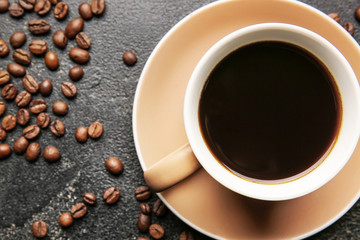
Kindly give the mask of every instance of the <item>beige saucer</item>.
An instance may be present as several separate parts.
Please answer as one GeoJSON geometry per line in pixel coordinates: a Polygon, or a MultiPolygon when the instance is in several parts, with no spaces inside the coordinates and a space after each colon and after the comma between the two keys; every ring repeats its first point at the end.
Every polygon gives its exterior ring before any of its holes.
{"type": "MultiPolygon", "coordinates": [[[[186,86],[192,72],[199,59],[212,45],[226,35],[244,26],[265,22],[279,22],[295,24],[317,32],[336,46],[348,60],[355,70],[356,75],[360,80],[360,69],[357,65],[360,61],[360,51],[356,42],[341,26],[321,12],[300,2],[280,0],[230,0],[216,2],[206,6],[191,14],[176,25],[161,41],[151,55],[143,71],[135,97],[133,121],[135,142],[141,165],[146,169],[160,159],[187,142],[183,121],[183,103],[186,86]]],[[[235,239],[277,239],[302,238],[313,234],[323,229],[341,217],[360,197],[360,148],[359,143],[353,155],[343,170],[330,182],[320,189],[304,197],[292,200],[279,202],[269,202],[250,199],[232,192],[216,182],[202,169],[175,186],[159,195],[176,215],[192,227],[214,238],[235,239]]]]}

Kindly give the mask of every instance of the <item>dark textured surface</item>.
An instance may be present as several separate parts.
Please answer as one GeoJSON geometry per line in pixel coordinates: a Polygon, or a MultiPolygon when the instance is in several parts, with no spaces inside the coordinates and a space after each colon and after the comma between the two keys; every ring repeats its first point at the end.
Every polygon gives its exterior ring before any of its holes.
{"type": "MultiPolygon", "coordinates": [[[[132,128],[132,110],[134,95],[139,77],[147,59],[158,42],[171,27],[188,14],[212,0],[154,0],[150,1],[134,0],[107,1],[106,12],[101,16],[85,22],[84,31],[92,38],[91,61],[84,66],[85,74],[84,78],[76,83],[79,91],[77,96],[74,100],[65,99],[60,90],[61,83],[68,80],[67,72],[74,64],[67,55],[70,48],[76,45],[74,41],[70,41],[66,49],[61,50],[53,46],[50,36],[58,29],[64,29],[68,20],[78,16],[77,7],[80,1],[68,1],[70,6],[69,15],[62,21],[57,21],[51,13],[44,17],[52,24],[52,32],[44,37],[30,35],[27,30],[26,21],[39,17],[34,13],[28,13],[21,19],[10,18],[7,12],[0,14],[0,39],[8,40],[12,32],[19,30],[26,31],[28,38],[26,45],[32,40],[44,38],[49,43],[49,48],[57,53],[60,59],[60,68],[53,72],[46,69],[42,57],[34,57],[27,71],[40,81],[47,77],[53,81],[55,91],[46,99],[49,105],[58,100],[63,100],[69,104],[69,113],[64,117],[57,117],[48,109],[52,119],[62,119],[67,128],[66,135],[58,139],[47,129],[41,132],[41,136],[37,140],[43,149],[50,144],[58,147],[62,155],[60,162],[49,164],[42,159],[30,164],[21,156],[12,155],[9,159],[0,161],[0,239],[32,239],[31,224],[40,219],[48,223],[49,231],[46,239],[133,239],[147,234],[140,234],[136,226],[137,217],[140,212],[139,203],[134,197],[134,190],[139,186],[144,184],[141,167],[138,161],[133,141],[132,128]],[[72,205],[80,201],[83,193],[88,191],[95,193],[97,197],[101,198],[103,191],[110,186],[118,186],[122,195],[119,202],[112,206],[106,205],[100,200],[96,206],[90,207],[86,216],[82,219],[77,219],[69,229],[63,229],[57,224],[60,214],[71,209],[72,205]],[[73,135],[78,126],[88,126],[97,119],[104,124],[104,135],[98,140],[89,139],[85,144],[77,143],[73,135]],[[111,156],[116,156],[122,159],[125,167],[123,174],[117,177],[111,175],[105,170],[104,163],[105,159],[111,156]],[[137,65],[128,68],[122,61],[122,53],[127,50],[133,50],[138,56],[137,65]]],[[[360,239],[360,203],[358,203],[338,221],[326,229],[310,239],[360,239]]],[[[350,21],[356,23],[355,38],[360,41],[360,26],[353,16],[354,9],[360,4],[357,0],[306,0],[305,2],[325,12],[338,12],[343,22],[350,21]]],[[[170,212],[164,218],[153,217],[153,222],[162,224],[166,232],[165,239],[178,239],[180,233],[190,228],[170,212]]],[[[11,145],[21,134],[22,127],[17,126],[15,130],[9,133],[6,142],[11,145]]],[[[4,69],[12,59],[11,55],[0,59],[0,69],[4,69]]],[[[15,114],[17,109],[13,102],[9,102],[6,114],[15,114]]],[[[208,239],[203,235],[194,231],[197,239],[208,239]]],[[[21,88],[20,77],[11,79],[21,88]]],[[[157,198],[154,194],[150,201],[151,205],[157,198]]],[[[33,116],[30,123],[36,123],[33,116]]],[[[34,98],[42,98],[39,94],[34,98]]]]}

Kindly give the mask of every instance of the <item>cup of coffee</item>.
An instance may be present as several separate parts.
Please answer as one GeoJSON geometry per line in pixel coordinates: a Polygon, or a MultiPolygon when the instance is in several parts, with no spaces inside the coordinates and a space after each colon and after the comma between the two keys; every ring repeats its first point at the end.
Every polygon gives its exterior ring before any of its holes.
{"type": "Polygon", "coordinates": [[[226,187],[240,194],[253,198],[264,200],[288,200],[311,193],[331,180],[343,167],[352,155],[360,135],[360,93],[358,81],[350,65],[342,54],[328,41],[314,32],[298,26],[282,23],[262,23],[240,29],[226,36],[209,49],[197,64],[189,81],[184,100],[184,123],[189,143],[183,146],[166,156],[153,166],[144,172],[146,183],[157,192],[168,188],[189,176],[202,166],[213,178],[226,187]]]}

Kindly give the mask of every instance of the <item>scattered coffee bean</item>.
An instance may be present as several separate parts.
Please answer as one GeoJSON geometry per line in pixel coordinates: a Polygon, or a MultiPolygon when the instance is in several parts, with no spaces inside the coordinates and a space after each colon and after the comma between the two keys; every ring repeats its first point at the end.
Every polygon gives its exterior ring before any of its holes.
{"type": "Polygon", "coordinates": [[[37,117],[37,125],[42,128],[47,128],[50,123],[50,119],[51,121],[50,115],[47,113],[41,112],[43,113],[40,113],[37,117]]]}
{"type": "Polygon", "coordinates": [[[75,137],[78,142],[83,143],[87,141],[88,137],[88,129],[86,127],[82,126],[81,126],[79,127],[78,127],[75,133],[75,137]]]}
{"type": "Polygon", "coordinates": [[[87,194],[86,192],[83,196],[83,201],[87,204],[92,205],[96,204],[96,200],[97,200],[95,195],[92,193],[87,192],[87,194]]]}
{"type": "Polygon", "coordinates": [[[35,138],[39,135],[40,131],[40,128],[36,125],[31,125],[27,127],[23,130],[23,134],[26,139],[30,140],[35,138]]]}
{"type": "Polygon", "coordinates": [[[120,190],[115,187],[111,187],[106,190],[105,191],[103,195],[103,200],[108,204],[113,204],[117,202],[119,200],[120,196],[120,190]]]}
{"type": "Polygon", "coordinates": [[[147,203],[141,203],[140,205],[140,209],[143,214],[149,215],[151,212],[151,208],[149,204],[147,203]]]}
{"type": "Polygon", "coordinates": [[[11,17],[18,18],[22,17],[24,14],[24,9],[19,6],[19,5],[15,3],[11,5],[8,9],[9,10],[9,14],[11,17]]]}
{"type": "Polygon", "coordinates": [[[16,31],[18,32],[14,32],[11,36],[9,40],[10,44],[13,48],[18,48],[25,44],[27,38],[26,37],[25,33],[22,31],[16,31]]]}
{"type": "Polygon", "coordinates": [[[123,164],[121,160],[115,157],[109,157],[105,162],[105,166],[108,171],[113,174],[120,174],[123,170],[123,164]]]}
{"type": "Polygon", "coordinates": [[[355,29],[353,23],[349,22],[345,22],[343,25],[344,29],[352,35],[354,34],[355,29]]]}
{"type": "Polygon", "coordinates": [[[332,18],[334,20],[339,23],[340,22],[340,18],[338,14],[336,13],[329,13],[328,16],[332,18]]]}
{"type": "MultiPolygon", "coordinates": [[[[76,81],[80,80],[83,77],[84,73],[83,68],[77,65],[73,67],[69,70],[69,76],[71,80],[76,81]]],[[[0,75],[0,80],[1,78],[1,73],[0,75]]]]}
{"type": "Polygon", "coordinates": [[[57,30],[54,34],[52,38],[53,42],[54,42],[54,44],[60,48],[65,48],[68,42],[68,38],[66,36],[64,31],[62,30],[57,30]]]}
{"type": "Polygon", "coordinates": [[[29,30],[32,34],[39,35],[47,33],[51,28],[50,24],[45,20],[41,19],[33,19],[35,20],[31,20],[28,22],[28,26],[29,30]]]}
{"type": "Polygon", "coordinates": [[[16,117],[12,115],[8,115],[6,116],[2,119],[1,126],[4,130],[9,131],[15,128],[16,126],[16,117]]]}
{"type": "Polygon", "coordinates": [[[143,201],[149,199],[151,196],[151,192],[149,187],[147,186],[142,186],[138,187],[135,191],[135,196],[137,200],[143,201]]]}
{"type": "Polygon", "coordinates": [[[125,64],[127,64],[129,66],[133,66],[137,61],[137,56],[131,51],[129,50],[125,52],[122,57],[125,64]]]}
{"type": "Polygon", "coordinates": [[[137,226],[140,232],[145,233],[149,231],[149,228],[151,224],[151,217],[148,215],[141,213],[138,218],[137,226]]]}
{"type": "Polygon", "coordinates": [[[153,206],[153,212],[157,217],[161,217],[165,215],[167,211],[167,207],[166,206],[161,200],[162,199],[157,199],[153,206]]]}
{"type": "Polygon", "coordinates": [[[179,237],[179,240],[193,240],[195,239],[193,234],[191,233],[193,232],[185,231],[181,233],[179,237]]]}
{"type": "Polygon", "coordinates": [[[50,51],[46,53],[45,58],[45,65],[51,70],[55,70],[57,69],[59,65],[59,61],[57,56],[54,52],[50,51]]]}
{"type": "Polygon", "coordinates": [[[72,215],[68,212],[66,212],[62,214],[59,218],[59,225],[62,227],[68,227],[72,225],[73,223],[73,219],[72,215]]]}
{"type": "Polygon", "coordinates": [[[9,72],[5,70],[1,70],[0,73],[0,85],[3,85],[7,83],[7,81],[8,83],[10,79],[10,75],[9,72]]]}
{"type": "Polygon", "coordinates": [[[360,21],[360,6],[358,7],[357,7],[354,13],[355,18],[359,21],[360,21]]]}
{"type": "Polygon", "coordinates": [[[44,54],[47,50],[48,48],[47,43],[43,40],[34,40],[30,42],[28,47],[31,53],[35,54],[36,55],[40,55],[44,54]]]}
{"type": "Polygon", "coordinates": [[[93,14],[96,15],[100,15],[104,12],[105,8],[105,0],[92,0],[91,5],[91,9],[93,14]]]}
{"type": "Polygon", "coordinates": [[[103,131],[103,127],[101,123],[98,121],[93,122],[89,127],[88,130],[88,135],[92,138],[98,138],[102,135],[103,131]]]}
{"type": "Polygon", "coordinates": [[[6,109],[6,106],[4,102],[0,101],[0,116],[1,116],[5,113],[6,109]]]}
{"type": "Polygon", "coordinates": [[[39,91],[42,96],[46,97],[50,95],[52,91],[52,84],[50,80],[48,79],[46,79],[42,81],[39,87],[39,91]]]}
{"type": "Polygon", "coordinates": [[[17,93],[17,88],[14,84],[10,83],[8,84],[6,84],[3,88],[1,92],[1,95],[3,98],[8,100],[13,99],[16,97],[17,93]]]}
{"type": "Polygon", "coordinates": [[[5,130],[1,128],[0,129],[0,141],[5,141],[7,136],[7,134],[5,130]]]}
{"type": "Polygon", "coordinates": [[[57,3],[54,9],[54,17],[59,20],[61,20],[65,18],[68,13],[69,7],[67,3],[65,2],[60,2],[58,3],[57,3]]]}
{"type": "Polygon", "coordinates": [[[25,75],[22,81],[23,86],[29,93],[34,94],[39,90],[39,85],[37,81],[30,75],[25,75]]]}
{"type": "Polygon", "coordinates": [[[22,65],[27,66],[30,64],[31,60],[31,58],[30,53],[25,50],[21,49],[16,49],[13,53],[13,57],[14,61],[22,65]]]}
{"type": "Polygon", "coordinates": [[[83,19],[81,18],[74,18],[76,19],[72,19],[67,25],[65,29],[65,35],[70,39],[74,39],[78,33],[82,31],[84,23],[83,19]]]}
{"type": "Polygon", "coordinates": [[[45,111],[47,107],[47,105],[45,101],[46,100],[41,99],[38,99],[31,101],[29,107],[31,112],[35,114],[37,114],[45,111]]]}
{"type": "Polygon", "coordinates": [[[38,14],[40,15],[44,15],[48,13],[51,9],[51,4],[49,0],[37,0],[37,1],[34,7],[34,11],[38,14]]]}
{"type": "Polygon", "coordinates": [[[22,91],[18,94],[17,95],[15,99],[15,102],[18,107],[26,107],[30,102],[32,97],[30,93],[26,91],[22,91]]]}
{"type": "Polygon", "coordinates": [[[60,2],[62,1],[60,0],[50,0],[51,4],[55,5],[60,2]]]}
{"type": "Polygon", "coordinates": [[[9,0],[0,0],[0,13],[6,12],[8,10],[9,6],[9,0]]]}
{"type": "MultiPolygon", "coordinates": [[[[48,162],[54,162],[59,160],[61,156],[60,152],[59,151],[56,147],[52,146],[47,146],[43,151],[43,158],[48,162]]],[[[72,211],[71,212],[72,214],[72,211]]]]}
{"type": "Polygon", "coordinates": [[[25,157],[27,161],[32,162],[38,159],[39,155],[40,155],[41,149],[39,144],[35,142],[31,143],[30,143],[26,150],[26,152],[25,157]]]}
{"type": "Polygon", "coordinates": [[[23,136],[22,136],[16,140],[13,145],[13,149],[16,154],[21,154],[25,153],[26,150],[29,144],[29,141],[23,136]]]}
{"type": "Polygon", "coordinates": [[[63,84],[62,82],[61,89],[62,92],[66,97],[71,98],[75,97],[77,93],[77,89],[74,83],[70,82],[64,82],[63,84]]]}
{"type": "Polygon", "coordinates": [[[75,219],[83,217],[86,213],[87,212],[87,208],[85,204],[83,203],[78,203],[74,205],[71,210],[71,214],[75,219]]]}
{"type": "Polygon", "coordinates": [[[21,77],[25,75],[26,73],[26,69],[22,66],[20,64],[14,63],[9,63],[7,66],[7,71],[12,75],[16,77],[21,77]]]}
{"type": "MultiPolygon", "coordinates": [[[[23,126],[27,125],[30,120],[30,114],[28,110],[24,108],[20,108],[17,113],[16,116],[17,125],[18,124],[23,126]]],[[[35,132],[31,133],[32,132],[28,131],[32,129],[27,129],[27,131],[25,131],[26,127],[23,132],[24,136],[25,135],[24,131],[28,133],[26,134],[29,135],[28,139],[32,139],[33,137],[31,137],[32,135],[36,134],[36,136],[33,136],[35,137],[37,136],[38,132],[37,135],[35,132]]]]}
{"type": "Polygon", "coordinates": [[[9,48],[5,41],[1,39],[0,40],[0,57],[2,57],[6,56],[9,52],[9,48]]]}
{"type": "Polygon", "coordinates": [[[43,221],[37,221],[33,223],[32,228],[32,232],[34,236],[34,237],[41,238],[45,237],[47,234],[47,224],[43,221]]]}
{"type": "Polygon", "coordinates": [[[163,238],[163,237],[165,233],[165,232],[162,226],[158,224],[152,224],[151,226],[150,224],[149,230],[149,234],[155,239],[159,239],[163,238]]]}
{"type": "Polygon", "coordinates": [[[53,121],[50,125],[50,129],[51,131],[54,135],[59,137],[64,135],[65,133],[65,127],[61,120],[57,120],[53,121]]]}
{"type": "Polygon", "coordinates": [[[68,110],[68,106],[65,102],[61,101],[56,101],[58,102],[53,103],[52,109],[54,114],[57,115],[63,116],[67,114],[68,110]]]}
{"type": "Polygon", "coordinates": [[[36,0],[18,0],[19,5],[24,9],[29,11],[34,9],[35,3],[36,5],[36,0]]]}
{"type": "Polygon", "coordinates": [[[83,19],[88,20],[92,18],[93,16],[93,14],[91,10],[91,5],[89,3],[85,2],[79,5],[78,10],[80,15],[83,19]]]}
{"type": "Polygon", "coordinates": [[[88,52],[88,51],[85,50],[80,48],[72,48],[69,53],[70,58],[75,62],[81,64],[85,64],[90,60],[90,56],[88,52]]]}
{"type": "Polygon", "coordinates": [[[3,159],[1,160],[8,158],[10,155],[12,151],[10,146],[7,144],[0,144],[0,159],[3,159]]]}
{"type": "Polygon", "coordinates": [[[81,32],[76,35],[76,42],[79,47],[85,49],[89,49],[91,45],[91,40],[89,36],[85,33],[83,32],[81,32]]]}

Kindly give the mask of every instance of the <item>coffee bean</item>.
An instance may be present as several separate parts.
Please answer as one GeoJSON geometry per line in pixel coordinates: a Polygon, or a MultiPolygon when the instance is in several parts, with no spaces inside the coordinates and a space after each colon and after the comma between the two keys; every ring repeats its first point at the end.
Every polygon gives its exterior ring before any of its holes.
{"type": "Polygon", "coordinates": [[[152,224],[151,226],[150,224],[149,230],[149,234],[155,239],[159,239],[163,238],[163,237],[165,233],[165,232],[162,226],[158,224],[152,224]]]}
{"type": "Polygon", "coordinates": [[[47,50],[48,48],[47,43],[43,40],[34,40],[30,42],[28,47],[29,47],[30,52],[36,55],[40,55],[44,54],[47,50]]]}
{"type": "Polygon", "coordinates": [[[68,42],[68,38],[66,36],[64,31],[62,30],[57,30],[54,34],[52,38],[53,42],[54,42],[54,44],[60,48],[65,48],[68,42]]]}
{"type": "Polygon", "coordinates": [[[31,112],[35,114],[37,114],[45,111],[47,107],[47,105],[45,101],[46,100],[41,99],[38,99],[31,101],[29,107],[31,112]]]}
{"type": "Polygon", "coordinates": [[[8,83],[10,79],[10,75],[9,72],[5,70],[1,70],[0,73],[0,85],[3,85],[7,83],[7,81],[8,83]]]}
{"type": "Polygon", "coordinates": [[[63,123],[59,120],[57,120],[53,121],[50,125],[50,129],[51,131],[54,135],[59,137],[64,135],[65,133],[65,127],[63,123]]]}
{"type": "Polygon", "coordinates": [[[9,6],[9,0],[0,0],[0,13],[6,12],[8,10],[9,6]]]}
{"type": "Polygon", "coordinates": [[[85,50],[80,48],[72,48],[69,53],[70,58],[75,62],[80,64],[84,64],[88,62],[90,60],[90,56],[88,52],[88,51],[85,50]]]}
{"type": "Polygon", "coordinates": [[[15,99],[15,102],[18,107],[26,107],[30,102],[32,97],[30,93],[26,91],[22,91],[18,94],[17,95],[15,99]]]}
{"type": "Polygon", "coordinates": [[[97,200],[95,195],[92,193],[86,192],[88,193],[84,193],[83,197],[83,201],[87,204],[92,205],[96,204],[96,200],[97,200]]]}
{"type": "Polygon", "coordinates": [[[51,121],[50,115],[47,113],[41,112],[43,113],[40,113],[37,117],[37,125],[42,128],[47,128],[50,123],[50,119],[51,121]]]}
{"type": "Polygon", "coordinates": [[[87,208],[85,204],[83,203],[78,203],[76,204],[75,204],[72,208],[70,212],[71,212],[71,214],[75,219],[83,217],[86,213],[87,212],[87,208]]]}
{"type": "Polygon", "coordinates": [[[329,13],[328,16],[332,18],[334,20],[339,23],[340,22],[340,18],[338,14],[336,13],[329,13]]]}
{"type": "Polygon", "coordinates": [[[55,5],[60,2],[62,1],[60,0],[50,0],[51,4],[55,5]]]}
{"type": "Polygon", "coordinates": [[[12,75],[16,77],[21,77],[25,75],[26,73],[26,71],[24,67],[19,64],[15,63],[9,63],[7,66],[7,71],[12,75]]]}
{"type": "Polygon", "coordinates": [[[181,233],[179,237],[179,240],[193,240],[195,239],[193,234],[191,233],[193,232],[185,231],[181,233]]]}
{"type": "Polygon", "coordinates": [[[88,131],[86,127],[81,126],[79,127],[78,127],[75,133],[75,137],[78,142],[83,143],[87,141],[88,137],[88,131]]]}
{"type": "Polygon", "coordinates": [[[151,224],[151,217],[148,215],[141,213],[138,218],[137,226],[140,232],[145,233],[149,231],[149,227],[151,224]]]}
{"type": "Polygon", "coordinates": [[[60,2],[58,3],[57,3],[54,9],[54,17],[59,20],[61,20],[65,18],[68,13],[69,7],[67,3],[65,2],[60,2]]]}
{"type": "Polygon", "coordinates": [[[354,23],[349,22],[345,22],[343,25],[344,29],[352,35],[354,34],[355,28],[353,24],[354,23]]]}
{"type": "Polygon", "coordinates": [[[36,3],[36,0],[18,0],[19,5],[24,9],[30,11],[31,9],[32,11],[36,3]]]}
{"type": "Polygon", "coordinates": [[[149,215],[151,212],[151,208],[149,204],[147,203],[141,203],[140,205],[140,209],[143,214],[149,215]]]}
{"type": "Polygon", "coordinates": [[[51,70],[55,70],[57,69],[59,65],[59,61],[57,56],[54,52],[50,51],[46,53],[45,58],[45,65],[51,70]]]}
{"type": "Polygon", "coordinates": [[[52,84],[50,80],[48,79],[44,79],[46,80],[43,80],[39,86],[39,91],[41,95],[45,97],[50,95],[52,91],[52,84]]]}
{"type": "Polygon", "coordinates": [[[10,155],[12,151],[10,146],[7,144],[0,144],[0,159],[3,159],[1,160],[8,158],[10,155]]]}
{"type": "Polygon", "coordinates": [[[7,134],[5,130],[1,128],[0,129],[0,141],[5,141],[7,136],[7,134]]]}
{"type": "Polygon", "coordinates": [[[56,101],[58,102],[53,103],[52,109],[54,114],[57,115],[63,116],[67,114],[68,110],[68,106],[65,102],[61,101],[56,101]]]}
{"type": "Polygon", "coordinates": [[[133,66],[137,61],[137,56],[131,51],[129,50],[125,52],[122,57],[125,64],[127,64],[129,66],[133,66]]]}
{"type": "Polygon", "coordinates": [[[27,127],[23,130],[23,134],[26,139],[30,140],[35,138],[39,135],[40,131],[40,128],[36,125],[31,125],[27,127]]]}
{"type": "Polygon", "coordinates": [[[93,14],[96,15],[100,15],[104,12],[105,8],[105,0],[92,0],[91,5],[91,9],[93,14]]]}
{"type": "Polygon", "coordinates": [[[29,141],[23,136],[21,136],[21,137],[17,139],[14,143],[13,148],[14,152],[18,154],[23,154],[26,150],[29,144],[29,141]]]}
{"type": "Polygon", "coordinates": [[[38,0],[35,5],[34,7],[34,11],[38,14],[40,15],[44,15],[48,13],[51,9],[51,4],[49,0],[38,0]]]}
{"type": "Polygon", "coordinates": [[[6,84],[3,88],[1,92],[1,95],[3,98],[8,100],[13,99],[16,97],[17,93],[17,88],[14,84],[10,83],[11,84],[6,84]]]}
{"type": "Polygon", "coordinates": [[[103,127],[101,123],[98,121],[96,121],[92,123],[89,127],[88,131],[88,135],[92,138],[98,138],[102,135],[103,131],[103,127]]]}
{"type": "Polygon", "coordinates": [[[83,32],[81,32],[76,35],[76,42],[79,47],[85,49],[89,49],[91,45],[91,40],[89,36],[85,33],[83,32]]]}
{"type": "Polygon", "coordinates": [[[83,19],[88,20],[92,18],[93,16],[93,14],[91,10],[91,5],[89,3],[85,2],[83,3],[81,3],[78,8],[78,11],[80,15],[83,19]]]}
{"type": "Polygon", "coordinates": [[[115,157],[109,157],[105,162],[105,166],[108,171],[113,174],[120,174],[123,170],[123,164],[120,159],[119,159],[115,157]]]}
{"type": "Polygon", "coordinates": [[[45,20],[41,19],[33,19],[35,20],[31,20],[28,22],[28,26],[29,30],[32,34],[39,35],[47,33],[51,28],[50,24],[45,20]]]}
{"type": "Polygon", "coordinates": [[[47,224],[43,221],[37,221],[33,223],[32,228],[32,232],[34,236],[38,238],[42,238],[46,236],[47,232],[47,224]]]}
{"type": "Polygon", "coordinates": [[[54,162],[59,160],[61,156],[60,152],[59,151],[56,147],[52,146],[47,146],[43,151],[43,158],[48,162],[54,162]]]}
{"type": "Polygon", "coordinates": [[[81,18],[74,18],[76,19],[72,19],[67,25],[65,29],[65,35],[70,39],[74,39],[78,33],[82,31],[84,23],[83,19],[81,18]]]}
{"type": "Polygon", "coordinates": [[[9,10],[9,14],[11,17],[18,18],[22,17],[24,14],[24,9],[19,6],[19,5],[15,3],[11,5],[8,9],[9,10]]]}
{"type": "MultiPolygon", "coordinates": [[[[19,109],[16,115],[16,118],[17,124],[24,126],[27,125],[30,120],[30,114],[28,110],[24,108],[20,108],[22,109],[19,109]]],[[[24,128],[23,134],[25,135],[24,133],[25,129],[24,128]]],[[[30,132],[29,134],[31,135],[30,132]]],[[[30,139],[32,138],[27,138],[30,139]]]]}
{"type": "Polygon", "coordinates": [[[72,225],[73,223],[73,219],[72,215],[68,212],[66,212],[62,214],[59,218],[59,225],[63,227],[68,227],[72,225]]]}
{"type": "MultiPolygon", "coordinates": [[[[77,65],[73,67],[69,70],[69,77],[72,79],[70,80],[77,81],[79,80],[83,77],[84,73],[83,68],[77,65]]],[[[0,80],[1,78],[1,73],[0,75],[0,80]]]]}
{"type": "Polygon", "coordinates": [[[167,207],[166,206],[161,200],[162,199],[157,199],[153,206],[153,212],[157,217],[161,217],[165,215],[167,211],[167,207]]]}
{"type": "Polygon", "coordinates": [[[16,117],[12,115],[8,115],[6,116],[2,119],[1,126],[4,130],[9,131],[15,128],[16,126],[16,117]]]}
{"type": "Polygon", "coordinates": [[[71,98],[75,97],[77,93],[77,89],[74,83],[70,82],[64,82],[63,84],[62,82],[61,88],[62,92],[66,97],[71,98]]]}
{"type": "Polygon", "coordinates": [[[39,90],[39,85],[37,81],[30,75],[25,75],[22,81],[23,86],[29,93],[34,94],[39,90]]]}
{"type": "Polygon", "coordinates": [[[21,49],[16,49],[13,53],[13,57],[14,61],[22,65],[27,66],[30,64],[31,60],[31,58],[30,53],[25,50],[21,49]]]}
{"type": "Polygon", "coordinates": [[[5,41],[1,39],[0,40],[0,57],[2,57],[6,56],[9,52],[9,48],[5,41]]]}
{"type": "Polygon", "coordinates": [[[18,48],[22,46],[26,41],[27,38],[26,37],[25,33],[22,31],[16,31],[18,32],[14,32],[11,36],[9,40],[10,43],[13,48],[18,48]]]}
{"type": "Polygon", "coordinates": [[[147,186],[142,186],[138,187],[135,191],[135,195],[136,199],[141,201],[148,200],[151,196],[151,192],[149,187],[147,186]]]}
{"type": "Polygon", "coordinates": [[[103,200],[108,204],[113,204],[117,202],[119,200],[120,196],[120,190],[115,187],[111,187],[106,190],[105,191],[103,195],[103,200]]]}
{"type": "Polygon", "coordinates": [[[40,155],[41,149],[39,144],[35,142],[31,143],[30,143],[26,150],[25,157],[27,161],[32,162],[38,159],[39,155],[40,155]]]}
{"type": "Polygon", "coordinates": [[[1,116],[5,113],[6,109],[6,106],[4,102],[0,101],[0,116],[1,116]]]}
{"type": "Polygon", "coordinates": [[[137,237],[137,239],[135,240],[150,240],[150,238],[146,237],[137,237]]]}

